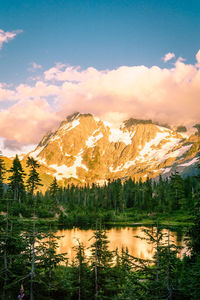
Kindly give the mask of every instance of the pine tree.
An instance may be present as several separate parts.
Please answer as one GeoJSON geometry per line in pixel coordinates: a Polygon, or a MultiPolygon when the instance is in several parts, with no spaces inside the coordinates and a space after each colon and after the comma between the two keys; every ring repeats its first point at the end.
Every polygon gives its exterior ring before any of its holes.
{"type": "MultiPolygon", "coordinates": [[[[190,238],[189,247],[190,249],[192,254],[194,257],[199,256],[200,259],[200,174],[197,176],[196,176],[198,183],[197,190],[194,197],[193,219],[194,224],[189,231],[189,235],[191,239],[190,238]]],[[[198,167],[200,171],[200,162],[198,166],[198,167]]]]}
{"type": "Polygon", "coordinates": [[[140,259],[138,260],[140,264],[140,273],[144,276],[146,281],[145,284],[146,294],[144,299],[173,299],[174,290],[178,290],[179,286],[178,277],[180,270],[180,259],[177,258],[177,254],[179,253],[180,247],[175,246],[173,241],[170,241],[170,234],[165,234],[160,226],[157,223],[157,226],[150,229],[142,229],[146,236],[145,238],[137,237],[146,240],[152,244],[154,248],[154,254],[152,262],[149,266],[147,261],[140,259]]]}
{"type": "Polygon", "coordinates": [[[49,191],[50,194],[52,198],[56,200],[57,201],[55,201],[58,206],[58,200],[57,196],[59,188],[56,177],[55,177],[53,181],[50,186],[49,191]]]}
{"type": "Polygon", "coordinates": [[[0,151],[0,199],[4,198],[3,197],[4,191],[4,179],[5,169],[6,171],[5,167],[5,164],[1,156],[2,156],[0,151]]]}
{"type": "Polygon", "coordinates": [[[158,183],[156,187],[156,193],[158,205],[157,209],[160,211],[163,211],[165,208],[165,185],[166,185],[161,176],[160,174],[158,183]]]}
{"type": "Polygon", "coordinates": [[[170,206],[171,211],[180,209],[181,208],[185,208],[186,201],[185,197],[184,188],[184,183],[182,178],[177,171],[170,176],[169,190],[169,194],[170,206]]]}
{"type": "MultiPolygon", "coordinates": [[[[181,284],[182,290],[184,295],[187,295],[188,299],[194,300],[199,299],[200,291],[200,173],[196,178],[198,183],[196,192],[194,196],[193,219],[193,224],[189,230],[188,234],[189,238],[187,245],[190,251],[190,255],[183,258],[183,268],[181,276],[181,284]]],[[[200,163],[198,166],[200,170],[200,163]]]]}
{"type": "Polygon", "coordinates": [[[33,198],[34,192],[37,188],[38,186],[42,186],[40,176],[39,178],[39,174],[37,170],[40,166],[34,158],[30,157],[28,157],[27,162],[27,167],[30,167],[30,170],[29,175],[27,181],[27,188],[32,198],[33,198]]]}
{"type": "Polygon", "coordinates": [[[77,286],[76,300],[77,299],[79,300],[84,299],[89,299],[93,296],[91,294],[92,288],[92,284],[91,271],[90,267],[87,263],[85,253],[84,245],[78,240],[78,245],[74,247],[75,251],[76,251],[76,255],[73,263],[75,275],[75,286],[77,286]]]}
{"type": "Polygon", "coordinates": [[[107,299],[111,299],[105,297],[107,292],[107,285],[111,286],[110,285],[110,280],[113,278],[109,278],[109,270],[111,269],[112,261],[113,257],[112,253],[108,250],[108,242],[106,234],[106,230],[99,228],[98,230],[97,228],[93,237],[95,240],[91,247],[92,256],[91,258],[92,262],[92,266],[94,274],[95,290],[95,300],[100,298],[107,299]]]}
{"type": "Polygon", "coordinates": [[[24,178],[25,174],[20,162],[20,161],[17,155],[13,161],[13,164],[10,170],[8,171],[12,174],[11,175],[8,179],[9,183],[9,187],[13,195],[14,202],[15,201],[19,201],[20,204],[25,195],[25,191],[24,178]]]}

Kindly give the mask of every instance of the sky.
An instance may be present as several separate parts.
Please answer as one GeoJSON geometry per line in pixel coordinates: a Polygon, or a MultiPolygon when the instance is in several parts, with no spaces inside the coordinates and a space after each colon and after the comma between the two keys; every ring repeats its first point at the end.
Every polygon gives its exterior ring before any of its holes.
{"type": "Polygon", "coordinates": [[[12,0],[6,1],[0,0],[0,149],[5,155],[26,152],[35,147],[47,132],[55,129],[66,116],[74,112],[91,113],[116,125],[129,117],[140,118],[150,118],[156,121],[166,122],[173,126],[184,125],[189,128],[199,122],[200,104],[200,0],[166,0],[98,0],[12,0]]]}

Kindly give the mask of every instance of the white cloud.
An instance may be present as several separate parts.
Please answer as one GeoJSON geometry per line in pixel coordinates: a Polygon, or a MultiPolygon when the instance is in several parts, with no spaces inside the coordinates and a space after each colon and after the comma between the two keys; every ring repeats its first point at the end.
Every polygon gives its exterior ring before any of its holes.
{"type": "Polygon", "coordinates": [[[197,62],[196,67],[200,68],[200,50],[199,50],[196,55],[196,58],[197,62]]]}
{"type": "Polygon", "coordinates": [[[0,136],[0,153],[2,153],[2,155],[9,157],[14,157],[16,154],[19,155],[25,154],[35,149],[36,148],[36,144],[31,144],[25,145],[18,143],[17,142],[12,140],[8,140],[0,136]],[[15,145],[16,143],[16,147],[15,145]]]}
{"type": "Polygon", "coordinates": [[[16,93],[12,90],[10,89],[7,89],[7,85],[2,83],[0,83],[0,102],[3,101],[12,101],[16,99],[15,94],[16,93]]]}
{"type": "MultiPolygon", "coordinates": [[[[83,70],[79,67],[69,66],[58,64],[46,71],[41,75],[41,79],[32,84],[20,84],[14,89],[8,86],[0,84],[0,101],[15,100],[16,103],[7,109],[0,110],[0,135],[10,140],[14,139],[19,142],[36,144],[46,132],[54,127],[68,115],[76,111],[83,113],[89,113],[118,125],[122,121],[130,117],[146,119],[152,119],[157,121],[166,122],[173,125],[184,125],[189,126],[199,122],[200,108],[200,70],[197,65],[187,64],[182,58],[178,58],[171,68],[162,68],[155,66],[150,68],[143,66],[122,66],[116,69],[101,71],[91,67],[83,70]]],[[[200,51],[195,55],[198,63],[200,60],[200,51]]]]}
{"type": "Polygon", "coordinates": [[[8,32],[2,30],[1,28],[0,30],[0,49],[1,49],[4,43],[8,43],[8,41],[12,40],[16,35],[22,32],[22,30],[18,30],[10,32],[6,31],[8,32]]]}
{"type": "Polygon", "coordinates": [[[168,53],[164,55],[166,56],[163,57],[163,61],[166,62],[167,62],[172,59],[175,58],[175,54],[171,52],[168,53]]]}
{"type": "Polygon", "coordinates": [[[57,64],[56,66],[48,70],[44,73],[45,80],[50,81],[48,80],[63,81],[70,81],[81,82],[99,75],[99,71],[92,67],[90,67],[85,70],[81,70],[81,68],[80,66],[76,67],[72,66],[67,66],[64,71],[63,68],[66,66],[62,64],[57,64]]]}
{"type": "Polygon", "coordinates": [[[32,62],[31,65],[31,67],[27,69],[31,72],[34,72],[38,70],[42,69],[42,65],[38,64],[34,62],[32,62]]]}

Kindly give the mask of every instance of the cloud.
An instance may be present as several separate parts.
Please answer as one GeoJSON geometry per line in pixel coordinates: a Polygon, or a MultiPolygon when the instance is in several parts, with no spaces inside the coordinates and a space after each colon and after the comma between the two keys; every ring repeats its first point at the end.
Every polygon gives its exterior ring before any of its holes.
{"type": "Polygon", "coordinates": [[[8,109],[0,111],[0,136],[10,140],[14,140],[22,144],[33,144],[37,143],[43,136],[45,134],[59,123],[59,119],[51,108],[46,100],[39,99],[37,100],[22,100],[8,109]]]}
{"type": "MultiPolygon", "coordinates": [[[[156,66],[149,68],[142,66],[135,66],[131,67],[123,66],[115,70],[105,71],[96,71],[96,76],[90,76],[90,71],[87,69],[83,71],[79,70],[79,74],[75,78],[73,68],[72,71],[72,76],[67,75],[68,81],[64,81],[59,96],[59,103],[62,108],[60,114],[64,117],[67,111],[70,113],[74,111],[90,112],[101,117],[103,117],[109,113],[115,114],[115,121],[121,120],[120,116],[124,115],[139,118],[145,118],[168,122],[172,124],[181,123],[189,125],[195,122],[199,119],[200,107],[199,103],[200,81],[200,72],[194,65],[186,64],[182,61],[178,59],[175,64],[171,69],[163,69],[156,66]],[[120,113],[117,117],[116,112],[120,113]]],[[[63,82],[63,78],[66,73],[66,68],[62,74],[59,70],[59,77],[63,82]]]]}
{"type": "Polygon", "coordinates": [[[3,101],[12,101],[16,99],[15,94],[15,92],[13,90],[7,89],[5,84],[1,84],[0,82],[0,102],[3,101]]]}
{"type": "Polygon", "coordinates": [[[56,66],[44,72],[44,77],[46,81],[54,80],[55,81],[69,81],[80,82],[88,80],[99,75],[99,71],[92,67],[90,67],[85,70],[81,70],[80,66],[76,67],[70,66],[66,67],[64,71],[63,68],[66,66],[62,64],[57,64],[56,66]]]}
{"type": "Polygon", "coordinates": [[[163,58],[163,60],[165,63],[174,58],[175,58],[175,54],[171,52],[170,52],[166,54],[165,55],[163,58]]]}
{"type": "Polygon", "coordinates": [[[32,86],[25,84],[20,84],[16,89],[16,97],[19,99],[37,99],[42,97],[46,97],[56,95],[58,95],[60,89],[58,86],[50,84],[46,84],[45,82],[41,81],[37,81],[34,86],[32,86]]]}
{"type": "Polygon", "coordinates": [[[29,68],[28,67],[28,71],[32,72],[36,72],[38,70],[42,69],[42,65],[38,64],[34,62],[33,61],[30,65],[32,66],[29,68]]]}
{"type": "Polygon", "coordinates": [[[17,142],[19,141],[14,140],[10,140],[6,139],[5,141],[4,139],[4,148],[8,148],[15,151],[18,150],[20,150],[22,146],[21,143],[17,142]]]}
{"type": "Polygon", "coordinates": [[[6,138],[0,138],[0,147],[2,155],[4,155],[8,157],[13,157],[17,154],[19,155],[27,153],[35,149],[36,145],[35,144],[31,144],[25,145],[14,140],[4,139],[6,138]]]}
{"type": "MultiPolygon", "coordinates": [[[[76,111],[83,113],[91,113],[101,118],[108,120],[117,125],[125,119],[130,117],[146,119],[151,119],[155,121],[167,122],[171,125],[180,125],[190,126],[199,122],[200,108],[200,68],[195,64],[187,64],[182,58],[178,58],[171,68],[161,68],[157,66],[148,67],[142,66],[124,66],[111,70],[98,70],[92,67],[84,69],[77,67],[58,64],[44,72],[40,80],[31,85],[27,84],[20,84],[14,89],[0,85],[0,99],[15,99],[17,102],[7,109],[0,110],[0,136],[10,140],[14,140],[20,143],[29,144],[33,144],[38,143],[45,133],[49,130],[56,127],[66,116],[76,111]]],[[[200,60],[200,51],[196,56],[198,64],[200,60]]]]}
{"type": "Polygon", "coordinates": [[[18,30],[10,32],[6,31],[8,32],[6,32],[1,29],[0,30],[0,49],[1,49],[4,43],[8,43],[11,40],[18,34],[22,32],[22,30],[18,30]]]}
{"type": "Polygon", "coordinates": [[[196,67],[200,68],[200,50],[199,50],[196,55],[196,58],[197,62],[196,67]]]}

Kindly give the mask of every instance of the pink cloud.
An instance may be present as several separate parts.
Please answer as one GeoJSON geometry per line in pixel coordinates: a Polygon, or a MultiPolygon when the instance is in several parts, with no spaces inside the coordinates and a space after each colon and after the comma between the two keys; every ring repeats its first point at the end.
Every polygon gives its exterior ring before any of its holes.
{"type": "Polygon", "coordinates": [[[6,85],[0,83],[0,102],[3,101],[11,101],[15,100],[15,92],[12,90],[6,88],[5,89],[6,85]]]}
{"type": "Polygon", "coordinates": [[[14,140],[20,143],[28,144],[37,143],[43,136],[45,134],[56,125],[58,125],[58,118],[52,110],[47,102],[47,101],[39,99],[34,101],[27,100],[23,100],[14,105],[10,108],[6,110],[0,111],[0,136],[10,140],[14,140]]]}
{"type": "Polygon", "coordinates": [[[22,32],[22,30],[18,30],[10,32],[6,31],[8,32],[2,30],[1,28],[0,30],[0,49],[1,49],[4,43],[8,43],[8,41],[12,40],[16,35],[22,32]]]}
{"type": "Polygon", "coordinates": [[[45,82],[41,81],[37,81],[34,86],[27,85],[24,84],[20,84],[16,89],[16,97],[18,97],[18,99],[31,99],[29,98],[37,99],[42,97],[46,97],[56,95],[59,93],[59,87],[54,85],[48,84],[48,86],[45,82]]]}
{"type": "MultiPolygon", "coordinates": [[[[156,121],[168,122],[173,125],[180,124],[191,126],[199,121],[200,109],[200,70],[196,65],[188,64],[182,59],[178,59],[170,69],[154,66],[150,68],[143,66],[122,66],[116,69],[100,71],[94,68],[88,68],[83,70],[79,67],[72,67],[59,64],[43,73],[43,80],[36,81],[35,85],[21,84],[14,90],[8,89],[4,86],[0,86],[0,99],[10,99],[8,98],[18,99],[18,103],[6,110],[0,111],[0,135],[10,140],[15,140],[21,143],[37,143],[48,130],[54,127],[69,114],[78,111],[84,113],[88,112],[117,124],[123,120],[129,117],[152,119],[156,121]],[[54,99],[54,110],[49,103],[49,98],[54,99]]],[[[200,56],[198,51],[196,58],[199,63],[200,56]]]]}
{"type": "Polygon", "coordinates": [[[175,58],[175,54],[171,52],[168,53],[164,55],[166,56],[163,57],[163,61],[166,62],[167,62],[172,59],[175,58]]]}
{"type": "Polygon", "coordinates": [[[200,50],[199,50],[196,55],[196,58],[197,62],[196,67],[200,68],[200,50]]]}
{"type": "Polygon", "coordinates": [[[34,62],[32,62],[31,65],[31,67],[27,69],[31,72],[34,72],[38,70],[42,69],[42,65],[38,64],[34,62]]]}
{"type": "Polygon", "coordinates": [[[70,66],[66,67],[64,71],[63,68],[66,66],[62,64],[57,64],[56,67],[54,67],[44,72],[44,76],[45,80],[50,81],[48,80],[63,81],[70,81],[81,82],[99,75],[99,71],[92,67],[90,67],[85,70],[81,70],[80,66],[76,67],[70,66]]]}
{"type": "MultiPolygon", "coordinates": [[[[200,71],[193,65],[187,64],[178,59],[174,66],[170,69],[162,69],[156,66],[149,68],[144,66],[130,67],[123,66],[118,69],[104,72],[96,70],[96,75],[90,77],[88,69],[84,72],[80,70],[81,74],[77,74],[77,78],[74,78],[74,72],[72,71],[73,82],[65,81],[62,85],[62,90],[59,96],[59,102],[62,108],[60,113],[64,116],[65,111],[71,112],[79,110],[83,112],[90,112],[102,117],[108,113],[113,113],[117,112],[131,116],[148,118],[168,122],[172,124],[183,123],[186,125],[191,125],[199,120],[200,106],[199,100],[200,84],[200,71]],[[79,82],[79,75],[83,76],[79,82]]],[[[66,70],[63,70],[63,75],[61,71],[58,77],[63,79],[66,70]]]]}

